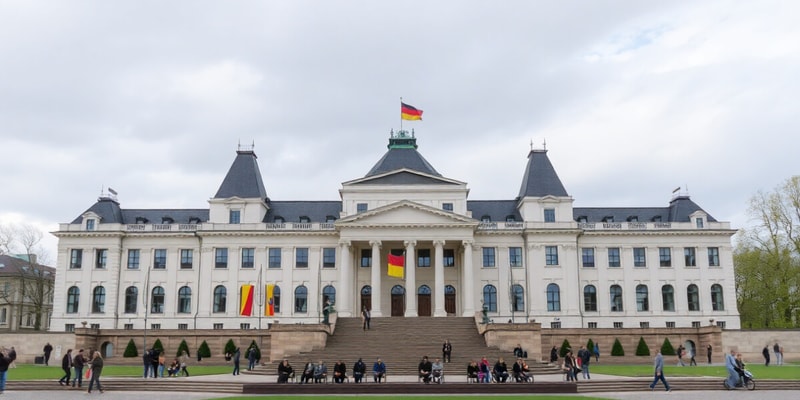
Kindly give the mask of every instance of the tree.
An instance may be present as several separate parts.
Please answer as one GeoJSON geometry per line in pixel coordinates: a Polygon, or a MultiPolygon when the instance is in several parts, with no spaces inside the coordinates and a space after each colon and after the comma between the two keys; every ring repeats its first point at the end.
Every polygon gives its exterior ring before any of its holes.
{"type": "Polygon", "coordinates": [[[201,344],[198,349],[198,353],[200,357],[206,358],[211,357],[211,351],[206,341],[204,340],[201,344]]]}
{"type": "Polygon", "coordinates": [[[649,356],[650,352],[649,348],[644,339],[640,335],[640,339],[635,353],[638,356],[649,356]]]}
{"type": "Polygon", "coordinates": [[[224,348],[224,354],[233,354],[235,351],[237,346],[235,344],[233,340],[234,339],[229,339],[226,343],[225,347],[224,348]]]}
{"type": "Polygon", "coordinates": [[[611,355],[614,356],[624,356],[624,350],[618,338],[615,338],[615,341],[612,348],[611,355]]]}
{"type": "Polygon", "coordinates": [[[133,339],[130,339],[125,350],[124,349],[123,357],[127,358],[136,357],[138,356],[138,351],[133,339]]]}
{"type": "Polygon", "coordinates": [[[672,356],[676,355],[676,352],[668,338],[665,338],[663,343],[661,347],[661,351],[662,355],[668,355],[672,356]]]}
{"type": "Polygon", "coordinates": [[[566,338],[564,340],[561,347],[559,351],[560,358],[564,358],[567,352],[571,350],[571,347],[569,342],[566,338]]]}
{"type": "Polygon", "coordinates": [[[261,358],[261,353],[260,349],[257,344],[255,340],[253,340],[250,345],[249,349],[253,349],[255,352],[255,356],[256,360],[260,360],[261,358]]]}
{"type": "Polygon", "coordinates": [[[586,346],[586,348],[590,353],[593,352],[594,347],[594,343],[592,339],[590,338],[587,343],[586,346]]]}
{"type": "Polygon", "coordinates": [[[0,290],[0,300],[16,308],[17,326],[23,326],[23,318],[30,316],[32,320],[34,330],[42,330],[42,322],[52,311],[55,269],[44,265],[50,260],[41,243],[43,232],[32,225],[26,224],[19,225],[0,225],[0,255],[12,256],[6,259],[13,263],[13,267],[15,284],[9,286],[9,290],[0,290]]]}
{"type": "Polygon", "coordinates": [[[164,350],[162,342],[161,343],[160,339],[156,339],[156,340],[153,345],[152,348],[158,350],[159,354],[164,353],[164,350]]]}
{"type": "Polygon", "coordinates": [[[184,340],[183,339],[179,345],[176,356],[180,356],[185,352],[187,353],[185,354],[190,354],[188,345],[186,341],[184,340]]]}
{"type": "Polygon", "coordinates": [[[793,176],[769,193],[759,192],[751,198],[748,212],[755,225],[740,231],[734,253],[735,278],[737,297],[737,305],[740,313],[742,325],[749,328],[775,328],[798,327],[798,311],[800,311],[800,176],[793,176]]]}

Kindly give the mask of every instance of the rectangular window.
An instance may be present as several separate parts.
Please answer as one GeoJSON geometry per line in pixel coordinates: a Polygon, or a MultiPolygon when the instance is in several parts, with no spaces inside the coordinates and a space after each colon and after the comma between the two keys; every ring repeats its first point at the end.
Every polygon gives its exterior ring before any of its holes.
{"type": "Polygon", "coordinates": [[[151,325],[151,330],[160,330],[161,328],[161,324],[159,323],[154,323],[152,324],[151,325]]]}
{"type": "Polygon", "coordinates": [[[241,219],[240,218],[240,210],[230,210],[229,213],[229,223],[232,224],[240,224],[241,219]]]}
{"type": "Polygon", "coordinates": [[[417,256],[418,258],[417,263],[417,267],[422,268],[431,267],[431,262],[430,249],[417,249],[417,256]]]}
{"type": "Polygon", "coordinates": [[[701,322],[699,321],[692,321],[692,328],[700,328],[701,326],[701,322]]]}
{"type": "Polygon", "coordinates": [[[509,265],[513,268],[522,267],[522,247],[509,247],[509,265]]]}
{"type": "Polygon", "coordinates": [[[223,328],[223,324],[221,323],[214,323],[213,326],[213,330],[222,330],[223,328]]]}
{"type": "Polygon", "coordinates": [[[227,268],[228,264],[228,248],[216,248],[215,251],[215,268],[227,268]]]}
{"type": "Polygon", "coordinates": [[[685,247],[684,250],[685,266],[688,267],[696,267],[696,252],[695,248],[691,247],[685,247]]]}
{"type": "Polygon", "coordinates": [[[86,224],[86,230],[89,231],[94,231],[95,229],[95,220],[93,219],[87,219],[86,224]]]}
{"type": "Polygon", "coordinates": [[[296,248],[296,260],[295,267],[298,268],[308,268],[308,248],[296,248]]]}
{"type": "Polygon", "coordinates": [[[178,330],[188,330],[188,324],[184,323],[179,323],[178,326],[178,330]]]}
{"type": "Polygon", "coordinates": [[[491,247],[482,247],[483,259],[483,268],[495,268],[495,248],[491,247]]]}
{"type": "Polygon", "coordinates": [[[722,329],[725,329],[726,327],[726,322],[724,321],[716,321],[716,325],[722,329]]]}
{"type": "Polygon", "coordinates": [[[453,203],[443,203],[442,205],[442,209],[445,211],[452,212],[453,210],[453,203]]]}
{"type": "Polygon", "coordinates": [[[130,269],[139,269],[140,261],[140,250],[138,249],[129,249],[128,251],[128,255],[127,268],[130,269]]]}
{"type": "Polygon", "coordinates": [[[133,324],[131,323],[128,323],[124,324],[124,330],[133,330],[133,324]]]}
{"type": "Polygon", "coordinates": [[[443,259],[444,267],[454,267],[455,265],[455,250],[453,249],[443,249],[443,259]]]}
{"type": "Polygon", "coordinates": [[[191,269],[193,265],[193,250],[191,249],[181,249],[180,252],[181,255],[180,266],[183,269],[191,269]]]}
{"type": "Polygon", "coordinates": [[[595,259],[594,248],[582,248],[582,263],[584,267],[595,267],[595,259]]]}
{"type": "Polygon", "coordinates": [[[551,322],[550,327],[552,329],[560,329],[561,327],[561,322],[559,321],[553,321],[555,322],[551,322]]]}
{"type": "Polygon", "coordinates": [[[649,322],[643,321],[642,321],[638,324],[640,324],[640,328],[645,329],[649,329],[649,322]]]}
{"type": "Polygon", "coordinates": [[[659,257],[660,267],[671,267],[671,249],[669,248],[660,247],[658,250],[659,250],[659,257]]]}
{"type": "Polygon", "coordinates": [[[153,269],[166,269],[167,249],[154,249],[154,256],[153,269]]]}
{"type": "Polygon", "coordinates": [[[98,269],[105,269],[107,265],[107,260],[108,250],[106,249],[100,249],[96,250],[96,262],[95,267],[98,269]]]}
{"type": "Polygon", "coordinates": [[[558,247],[556,246],[545,246],[546,260],[546,265],[551,265],[551,266],[560,264],[559,263],[558,256],[558,247]]]}
{"type": "Polygon", "coordinates": [[[544,222],[549,223],[553,223],[556,221],[555,214],[555,209],[550,208],[546,208],[545,210],[544,208],[544,222]]]}
{"type": "Polygon", "coordinates": [[[666,321],[666,328],[675,328],[675,326],[676,326],[674,321],[666,321]]]}
{"type": "Polygon", "coordinates": [[[367,203],[357,203],[357,213],[362,213],[367,211],[368,210],[368,206],[367,203]]]}
{"type": "Polygon", "coordinates": [[[587,325],[588,328],[591,329],[596,329],[597,327],[597,322],[588,322],[587,325]]]}
{"type": "Polygon", "coordinates": [[[268,266],[269,268],[280,269],[282,265],[282,248],[268,248],[268,259],[269,257],[268,266]]]}
{"type": "Polygon", "coordinates": [[[7,324],[8,320],[8,312],[7,308],[4,308],[0,309],[0,324],[5,325],[7,324]]]}
{"type": "Polygon", "coordinates": [[[719,249],[716,247],[709,247],[708,250],[708,262],[709,266],[720,266],[719,255],[719,249]]]}
{"type": "Polygon", "coordinates": [[[635,267],[646,267],[646,249],[644,248],[633,248],[633,252],[634,264],[635,267]]]}
{"type": "Polygon", "coordinates": [[[82,256],[83,250],[81,249],[72,249],[71,251],[70,264],[70,268],[75,269],[80,269],[82,264],[82,256]]]}
{"type": "Polygon", "coordinates": [[[620,267],[621,265],[620,254],[620,249],[618,248],[609,248],[608,251],[608,257],[609,267],[620,267]]]}
{"type": "Polygon", "coordinates": [[[250,328],[250,324],[248,323],[240,323],[240,329],[243,330],[249,330],[250,328]]]}
{"type": "Polygon", "coordinates": [[[699,228],[703,228],[704,226],[703,218],[699,218],[699,217],[695,219],[696,223],[696,227],[699,228]]]}
{"type": "Polygon", "coordinates": [[[75,331],[75,324],[65,324],[65,332],[69,332],[71,333],[75,331]]]}
{"type": "Polygon", "coordinates": [[[91,325],[90,323],[90,328],[93,329],[99,330],[100,328],[100,324],[98,323],[92,323],[91,325]]]}
{"type": "Polygon", "coordinates": [[[361,252],[361,257],[360,266],[366,268],[371,267],[372,256],[371,249],[362,249],[361,252]]]}
{"type": "Polygon", "coordinates": [[[623,322],[613,322],[613,327],[619,329],[623,328],[623,322]]]}
{"type": "Polygon", "coordinates": [[[243,248],[241,251],[241,268],[254,268],[254,254],[255,248],[243,248]]]}
{"type": "Polygon", "coordinates": [[[323,268],[335,268],[336,258],[336,248],[323,248],[323,268]]]}

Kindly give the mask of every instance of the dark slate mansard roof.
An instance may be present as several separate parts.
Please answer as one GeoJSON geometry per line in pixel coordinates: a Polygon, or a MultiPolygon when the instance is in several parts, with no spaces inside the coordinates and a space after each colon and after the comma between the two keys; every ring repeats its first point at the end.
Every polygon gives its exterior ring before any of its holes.
{"type": "Polygon", "coordinates": [[[678,196],[671,200],[668,207],[634,207],[606,208],[582,207],[573,209],[573,216],[576,221],[582,218],[586,218],[586,222],[601,222],[608,217],[612,217],[614,222],[623,222],[628,221],[632,217],[636,217],[639,222],[651,222],[655,221],[668,222],[689,222],[691,214],[697,211],[702,211],[706,213],[708,222],[717,222],[717,220],[695,203],[687,196],[678,196]]]}
{"type": "Polygon", "coordinates": [[[214,198],[229,198],[231,197],[267,199],[266,190],[260,172],[257,161],[257,157],[253,150],[238,150],[236,159],[234,161],[214,198]]]}
{"type": "MultiPolygon", "coordinates": [[[[117,201],[107,197],[101,197],[94,205],[84,212],[93,212],[100,216],[100,223],[137,224],[141,218],[147,223],[161,224],[165,218],[171,219],[173,223],[185,224],[209,221],[209,209],[121,209],[117,201]]],[[[82,216],[79,216],[70,223],[75,224],[79,224],[83,222],[82,216]]]]}

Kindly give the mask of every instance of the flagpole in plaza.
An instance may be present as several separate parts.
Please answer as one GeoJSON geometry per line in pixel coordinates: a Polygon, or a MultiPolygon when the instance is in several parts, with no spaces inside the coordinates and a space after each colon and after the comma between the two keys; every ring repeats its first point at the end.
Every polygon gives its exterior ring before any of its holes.
{"type": "MultiPolygon", "coordinates": [[[[259,308],[258,325],[258,329],[261,330],[262,324],[261,326],[261,321],[263,312],[262,305],[263,305],[262,298],[261,294],[259,294],[258,300],[259,308]]],[[[258,283],[259,289],[258,291],[262,290],[263,285],[262,284],[262,280],[263,264],[260,264],[259,270],[258,283]]]]}

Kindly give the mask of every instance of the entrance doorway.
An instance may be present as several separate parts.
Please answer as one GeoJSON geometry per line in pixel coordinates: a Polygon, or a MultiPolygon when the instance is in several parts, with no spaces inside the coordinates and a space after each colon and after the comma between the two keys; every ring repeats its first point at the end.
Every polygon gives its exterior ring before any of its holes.
{"type": "Polygon", "coordinates": [[[445,310],[448,315],[456,315],[456,290],[454,286],[450,285],[446,285],[444,290],[445,296],[445,310]]]}
{"type": "Polygon", "coordinates": [[[360,311],[364,309],[365,308],[369,310],[373,309],[372,308],[371,303],[371,286],[367,285],[366,285],[362,287],[361,292],[361,307],[359,311],[359,315],[360,315],[360,311]]]}
{"type": "Polygon", "coordinates": [[[431,317],[431,289],[427,285],[423,285],[419,287],[417,296],[418,296],[417,303],[418,301],[418,316],[423,317],[431,317]]]}
{"type": "Polygon", "coordinates": [[[394,285],[391,290],[391,316],[404,316],[405,300],[405,289],[400,285],[394,285]]]}

